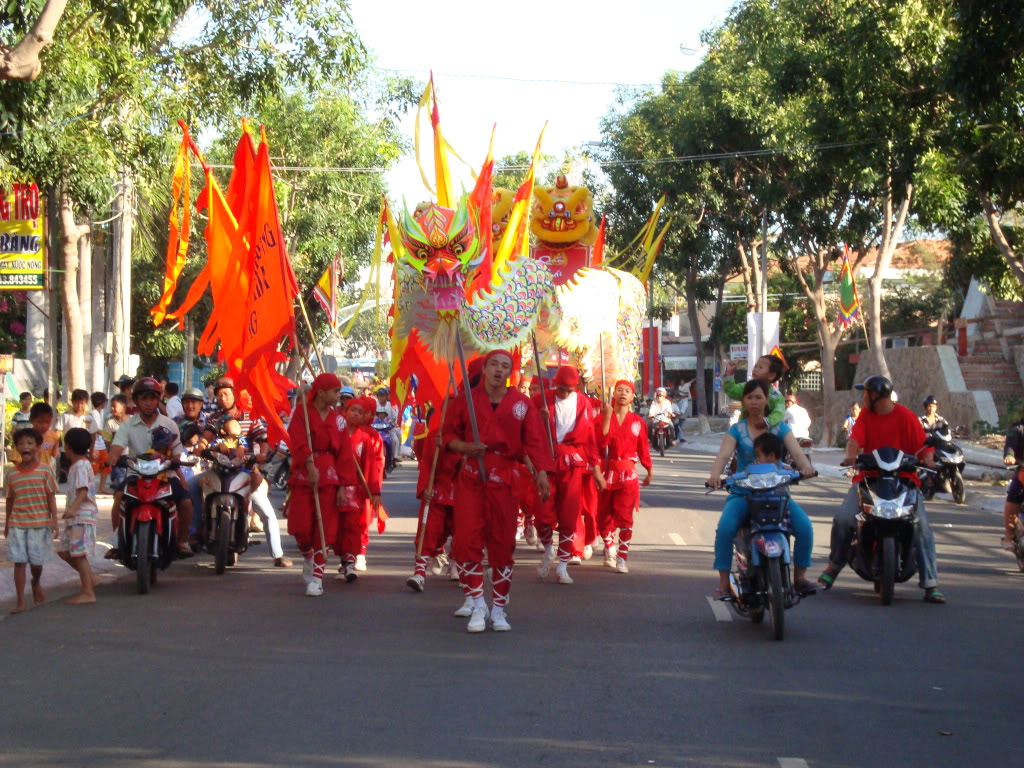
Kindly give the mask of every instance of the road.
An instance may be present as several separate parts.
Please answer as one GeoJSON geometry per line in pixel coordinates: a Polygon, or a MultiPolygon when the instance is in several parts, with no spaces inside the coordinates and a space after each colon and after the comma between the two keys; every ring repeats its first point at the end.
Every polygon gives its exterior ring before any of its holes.
{"type": "MultiPolygon", "coordinates": [[[[951,603],[943,607],[924,604],[915,583],[899,585],[893,606],[880,607],[870,585],[846,571],[831,592],[808,599],[787,613],[786,641],[772,643],[767,629],[714,612],[710,546],[723,495],[702,493],[710,456],[684,453],[656,460],[656,482],[645,492],[627,576],[600,566],[600,555],[575,570],[572,587],[537,580],[538,553],[521,548],[509,609],[512,633],[471,635],[451,613],[462,601],[456,584],[432,577],[421,595],[403,586],[410,567],[415,464],[400,467],[386,486],[389,532],[370,541],[369,570],[354,586],[331,580],[322,599],[303,598],[298,568],[277,570],[257,547],[223,577],[214,576],[210,557],[174,564],[149,596],[138,596],[129,578],[101,586],[95,606],[69,607],[57,601],[0,622],[6,661],[0,712],[1,766],[207,767],[322,766],[366,767],[683,766],[812,768],[1021,765],[1016,741],[1023,698],[1015,683],[1015,648],[1022,636],[1021,577],[1011,559],[993,547],[995,516],[937,500],[928,506],[939,549],[940,582],[951,603]]],[[[796,490],[815,527],[815,568],[825,559],[830,518],[845,485],[841,479],[818,478],[796,490]]]]}

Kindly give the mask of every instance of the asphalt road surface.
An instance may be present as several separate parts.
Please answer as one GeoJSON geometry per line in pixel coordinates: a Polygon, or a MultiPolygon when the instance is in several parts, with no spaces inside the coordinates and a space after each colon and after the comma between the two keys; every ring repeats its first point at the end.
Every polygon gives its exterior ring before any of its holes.
{"type": "MultiPolygon", "coordinates": [[[[521,546],[509,610],[513,632],[470,635],[452,612],[462,601],[457,584],[430,576],[425,593],[415,594],[403,584],[411,569],[414,464],[403,465],[386,484],[385,501],[392,515],[387,534],[371,537],[368,571],[354,586],[331,580],[322,599],[304,598],[299,568],[273,569],[263,546],[254,547],[225,576],[215,576],[209,556],[174,564],[148,596],[137,595],[132,577],[101,586],[94,606],[67,607],[55,596],[42,607],[0,621],[5,651],[0,702],[0,766],[174,767],[355,766],[363,767],[680,766],[812,768],[950,766],[1020,766],[1017,647],[1022,639],[1021,579],[1012,558],[996,549],[997,517],[937,500],[928,506],[939,550],[940,583],[950,602],[943,607],[924,604],[915,582],[899,585],[893,605],[882,608],[870,584],[846,571],[831,592],[805,600],[786,614],[786,640],[770,641],[768,628],[742,621],[708,600],[716,583],[709,550],[724,494],[703,494],[709,455],[655,458],[657,480],[644,494],[627,576],[602,567],[600,555],[573,570],[574,586],[537,578],[538,553],[521,546]]],[[[815,524],[815,569],[827,554],[829,522],[846,484],[822,477],[795,490],[815,524]]]]}

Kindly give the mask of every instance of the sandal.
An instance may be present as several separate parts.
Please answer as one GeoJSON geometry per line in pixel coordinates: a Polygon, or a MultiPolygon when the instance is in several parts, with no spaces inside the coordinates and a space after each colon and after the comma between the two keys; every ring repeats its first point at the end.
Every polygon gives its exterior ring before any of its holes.
{"type": "Polygon", "coordinates": [[[938,604],[944,604],[947,602],[945,597],[941,591],[938,588],[934,587],[925,589],[924,601],[929,603],[938,604]]]}
{"type": "Polygon", "coordinates": [[[713,595],[713,601],[730,602],[735,602],[735,597],[731,591],[732,590],[722,590],[716,589],[713,595]]]}
{"type": "Polygon", "coordinates": [[[819,576],[817,581],[819,585],[827,591],[832,588],[836,577],[838,576],[838,572],[834,571],[831,567],[827,567],[819,576]]]}
{"type": "Polygon", "coordinates": [[[104,554],[104,559],[113,560],[120,560],[120,552],[116,547],[112,547],[104,554]]]}
{"type": "Polygon", "coordinates": [[[806,580],[801,582],[794,584],[794,589],[797,594],[804,595],[812,594],[820,588],[821,584],[807,580],[806,580]]]}

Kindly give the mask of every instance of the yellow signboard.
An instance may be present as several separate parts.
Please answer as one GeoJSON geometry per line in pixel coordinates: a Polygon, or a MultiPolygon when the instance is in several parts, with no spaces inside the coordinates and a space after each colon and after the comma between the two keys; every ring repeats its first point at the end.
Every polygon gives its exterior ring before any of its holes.
{"type": "Polygon", "coordinates": [[[46,261],[45,238],[45,213],[37,185],[33,183],[14,183],[8,189],[0,186],[0,290],[40,290],[45,288],[46,261]]]}

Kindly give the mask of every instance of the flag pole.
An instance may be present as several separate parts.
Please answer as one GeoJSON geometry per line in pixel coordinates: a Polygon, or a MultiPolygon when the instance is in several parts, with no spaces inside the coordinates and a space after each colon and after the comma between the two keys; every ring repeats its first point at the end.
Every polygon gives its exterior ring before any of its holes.
{"type": "Polygon", "coordinates": [[[437,427],[437,433],[434,437],[436,445],[427,487],[425,491],[425,500],[423,513],[420,525],[417,532],[415,554],[416,558],[421,557],[424,538],[432,499],[437,467],[442,449],[441,438],[442,429],[445,422],[452,386],[454,382],[454,372],[449,362],[449,380],[442,406],[440,418],[437,427]]]}
{"type": "Polygon", "coordinates": [[[544,382],[544,378],[541,372],[541,362],[537,345],[535,332],[531,332],[531,339],[537,373],[541,389],[544,421],[549,448],[553,459],[555,455],[554,443],[547,404],[544,382]]]}
{"type": "MultiPolygon", "coordinates": [[[[315,336],[304,302],[300,299],[298,302],[308,331],[310,335],[311,342],[310,346],[313,350],[319,363],[321,372],[327,372],[321,355],[315,341],[315,336]]],[[[296,344],[298,348],[298,338],[296,335],[296,344]]],[[[312,366],[309,367],[312,371],[312,366]]]]}

